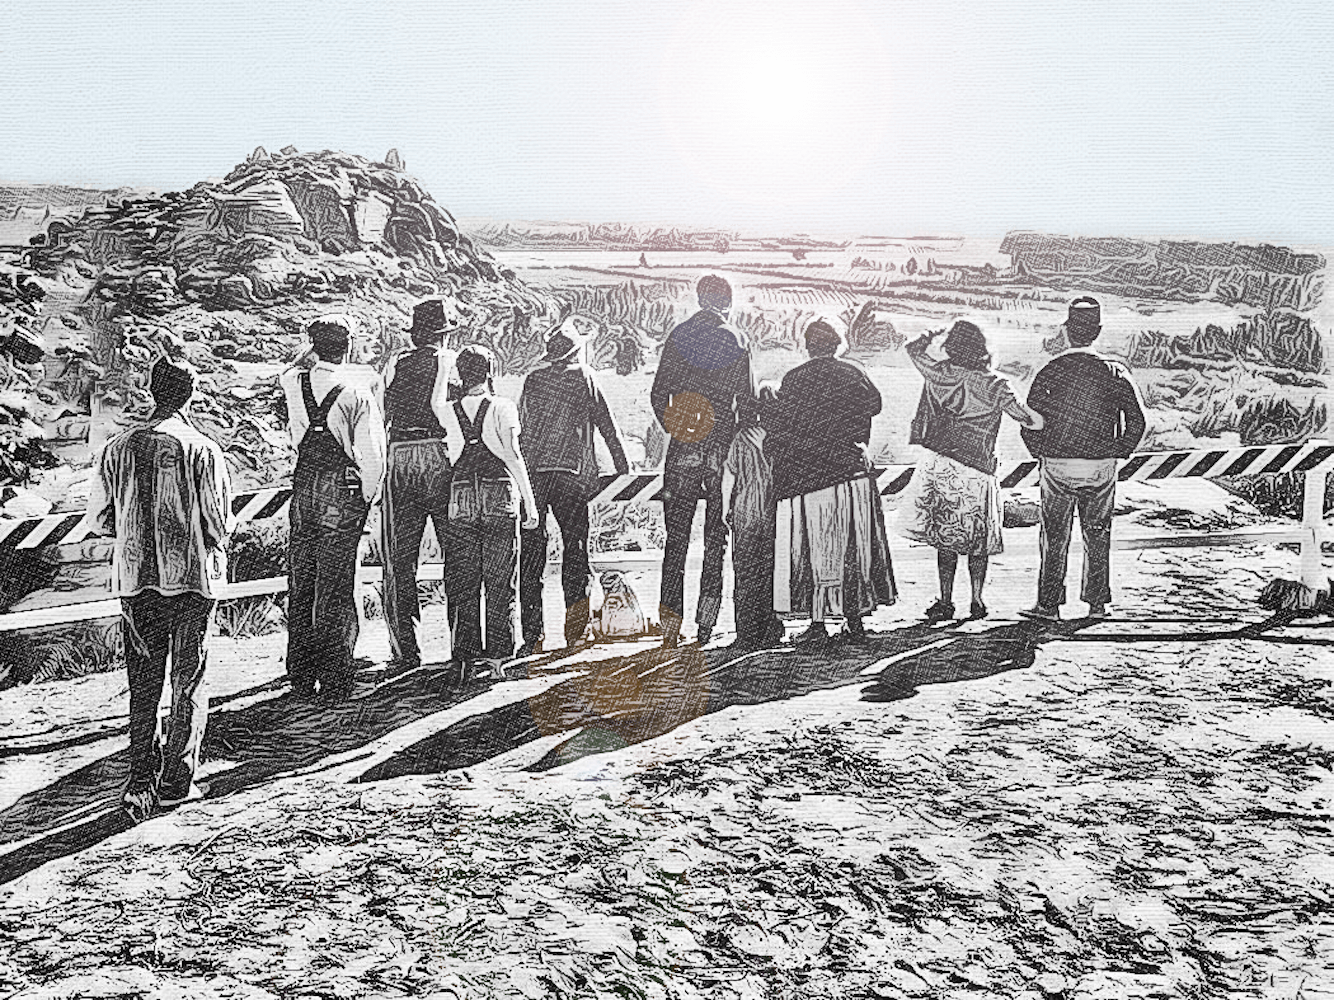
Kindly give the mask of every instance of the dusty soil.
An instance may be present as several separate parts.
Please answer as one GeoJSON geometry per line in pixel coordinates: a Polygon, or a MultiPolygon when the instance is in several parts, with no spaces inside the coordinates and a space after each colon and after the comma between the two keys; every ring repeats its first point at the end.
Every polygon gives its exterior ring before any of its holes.
{"type": "Polygon", "coordinates": [[[459,689],[442,665],[364,687],[360,699],[333,709],[294,704],[284,695],[276,638],[221,645],[211,667],[215,706],[206,748],[210,796],[128,831],[108,812],[123,772],[124,680],[109,675],[7,692],[0,720],[0,993],[15,997],[947,997],[1334,997],[1334,662],[1329,631],[1309,626],[1260,631],[1253,599],[1264,579],[1294,573],[1295,556],[1272,548],[1119,553],[1121,583],[1113,621],[1047,634],[1013,618],[1032,596],[1032,539],[1012,531],[990,586],[993,620],[929,630],[910,621],[931,597],[932,565],[907,553],[897,564],[904,600],[878,614],[866,646],[738,657],[722,645],[667,654],[642,644],[535,662],[527,678],[459,689]]]}

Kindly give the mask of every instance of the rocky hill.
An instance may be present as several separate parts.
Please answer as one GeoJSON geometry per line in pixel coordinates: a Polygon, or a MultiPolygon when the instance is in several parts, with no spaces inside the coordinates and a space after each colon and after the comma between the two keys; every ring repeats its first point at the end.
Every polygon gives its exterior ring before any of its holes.
{"type": "Polygon", "coordinates": [[[453,217],[407,174],[394,150],[381,163],[339,152],[301,153],[290,147],[273,156],[260,148],[218,183],[201,183],[184,192],[133,196],[89,208],[75,220],[54,219],[26,252],[24,262],[48,291],[39,320],[47,357],[33,415],[59,458],[78,467],[107,434],[147,413],[146,371],[162,352],[190,359],[203,373],[195,413],[203,429],[222,443],[241,484],[259,484],[286,474],[292,457],[273,403],[277,370],[300,354],[304,325],[324,311],[339,310],[356,316],[364,332],[360,361],[378,366],[403,342],[413,302],[436,294],[456,300],[475,341],[492,345],[510,369],[521,369],[540,356],[543,325],[555,318],[546,294],[530,290],[461,232],[453,217]]]}

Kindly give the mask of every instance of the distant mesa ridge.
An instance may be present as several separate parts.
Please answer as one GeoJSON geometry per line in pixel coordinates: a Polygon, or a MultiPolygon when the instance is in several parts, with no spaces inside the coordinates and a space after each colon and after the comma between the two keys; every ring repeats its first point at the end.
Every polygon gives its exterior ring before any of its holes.
{"type": "Polygon", "coordinates": [[[999,249],[1009,255],[1015,276],[1060,289],[1075,289],[1185,301],[1212,299],[1230,305],[1242,304],[1265,309],[1310,310],[1320,301],[1326,260],[1320,254],[1295,252],[1283,246],[1170,240],[1153,241],[1114,237],[1070,237],[1017,230],[1006,235],[999,249]]]}

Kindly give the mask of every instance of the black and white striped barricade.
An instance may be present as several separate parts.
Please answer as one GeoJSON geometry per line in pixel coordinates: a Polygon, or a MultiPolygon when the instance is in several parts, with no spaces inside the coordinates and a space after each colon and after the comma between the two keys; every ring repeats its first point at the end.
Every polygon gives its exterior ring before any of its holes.
{"type": "MultiPolygon", "coordinates": [[[[1334,445],[1319,440],[1300,444],[1245,448],[1134,454],[1119,469],[1119,481],[1153,481],[1291,472],[1306,473],[1301,523],[1212,531],[1129,537],[1114,535],[1113,546],[1120,549],[1233,545],[1246,542],[1295,542],[1301,546],[1301,581],[1316,590],[1327,585],[1321,570],[1321,546],[1326,534],[1323,507],[1326,477],[1334,463],[1334,445]]],[[[0,552],[83,542],[91,533],[82,513],[59,513],[37,518],[0,520],[0,552]]],[[[113,598],[0,614],[0,631],[65,623],[118,615],[120,606],[113,598]]],[[[603,478],[591,505],[658,500],[663,482],[661,471],[646,471],[603,478]]],[[[235,496],[231,506],[236,524],[286,517],[291,494],[289,486],[272,486],[235,496]]],[[[1038,462],[1030,460],[1006,463],[997,473],[1003,490],[1032,486],[1038,483],[1038,462]]],[[[223,585],[218,595],[225,600],[286,591],[286,577],[223,585]]],[[[903,465],[878,469],[877,482],[882,496],[895,496],[909,484],[915,466],[903,465]]],[[[363,566],[357,577],[362,584],[380,579],[381,567],[363,566]]],[[[418,575],[423,579],[440,579],[440,565],[424,565],[418,575]]]]}
{"type": "MultiPolygon", "coordinates": [[[[1326,535],[1323,507],[1327,475],[1334,464],[1334,445],[1319,440],[1305,443],[1229,449],[1136,453],[1120,465],[1118,480],[1154,482],[1176,479],[1211,478],[1268,473],[1306,472],[1301,523],[1201,532],[1178,532],[1168,535],[1113,535],[1113,546],[1120,549],[1233,545],[1251,541],[1300,543],[1302,583],[1319,590],[1327,585],[1321,569],[1321,547],[1326,535]]],[[[657,500],[662,486],[661,472],[642,472],[604,478],[593,503],[657,500]]],[[[1032,460],[1006,462],[997,472],[1000,487],[1005,491],[1038,485],[1039,462],[1032,460]]],[[[909,464],[879,468],[876,479],[882,496],[891,497],[903,492],[911,480],[915,467],[909,464]]]]}

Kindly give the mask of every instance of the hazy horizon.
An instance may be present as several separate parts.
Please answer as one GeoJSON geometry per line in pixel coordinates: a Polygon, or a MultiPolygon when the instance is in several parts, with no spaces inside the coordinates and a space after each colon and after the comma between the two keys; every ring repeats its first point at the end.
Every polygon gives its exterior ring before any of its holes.
{"type": "Polygon", "coordinates": [[[342,150],[377,160],[396,147],[413,175],[452,213],[468,220],[610,222],[724,229],[759,235],[1001,235],[1010,230],[1327,245],[1334,243],[1334,206],[1325,151],[1334,144],[1334,6],[1303,0],[1254,7],[1187,0],[1174,5],[1017,0],[994,9],[952,0],[933,5],[833,0],[818,6],[778,0],[701,5],[531,2],[259,4],[256,0],[221,0],[208,4],[91,1],[77,4],[14,4],[0,45],[0,83],[8,101],[0,174],[7,182],[178,190],[225,174],[256,147],[342,150]]]}

